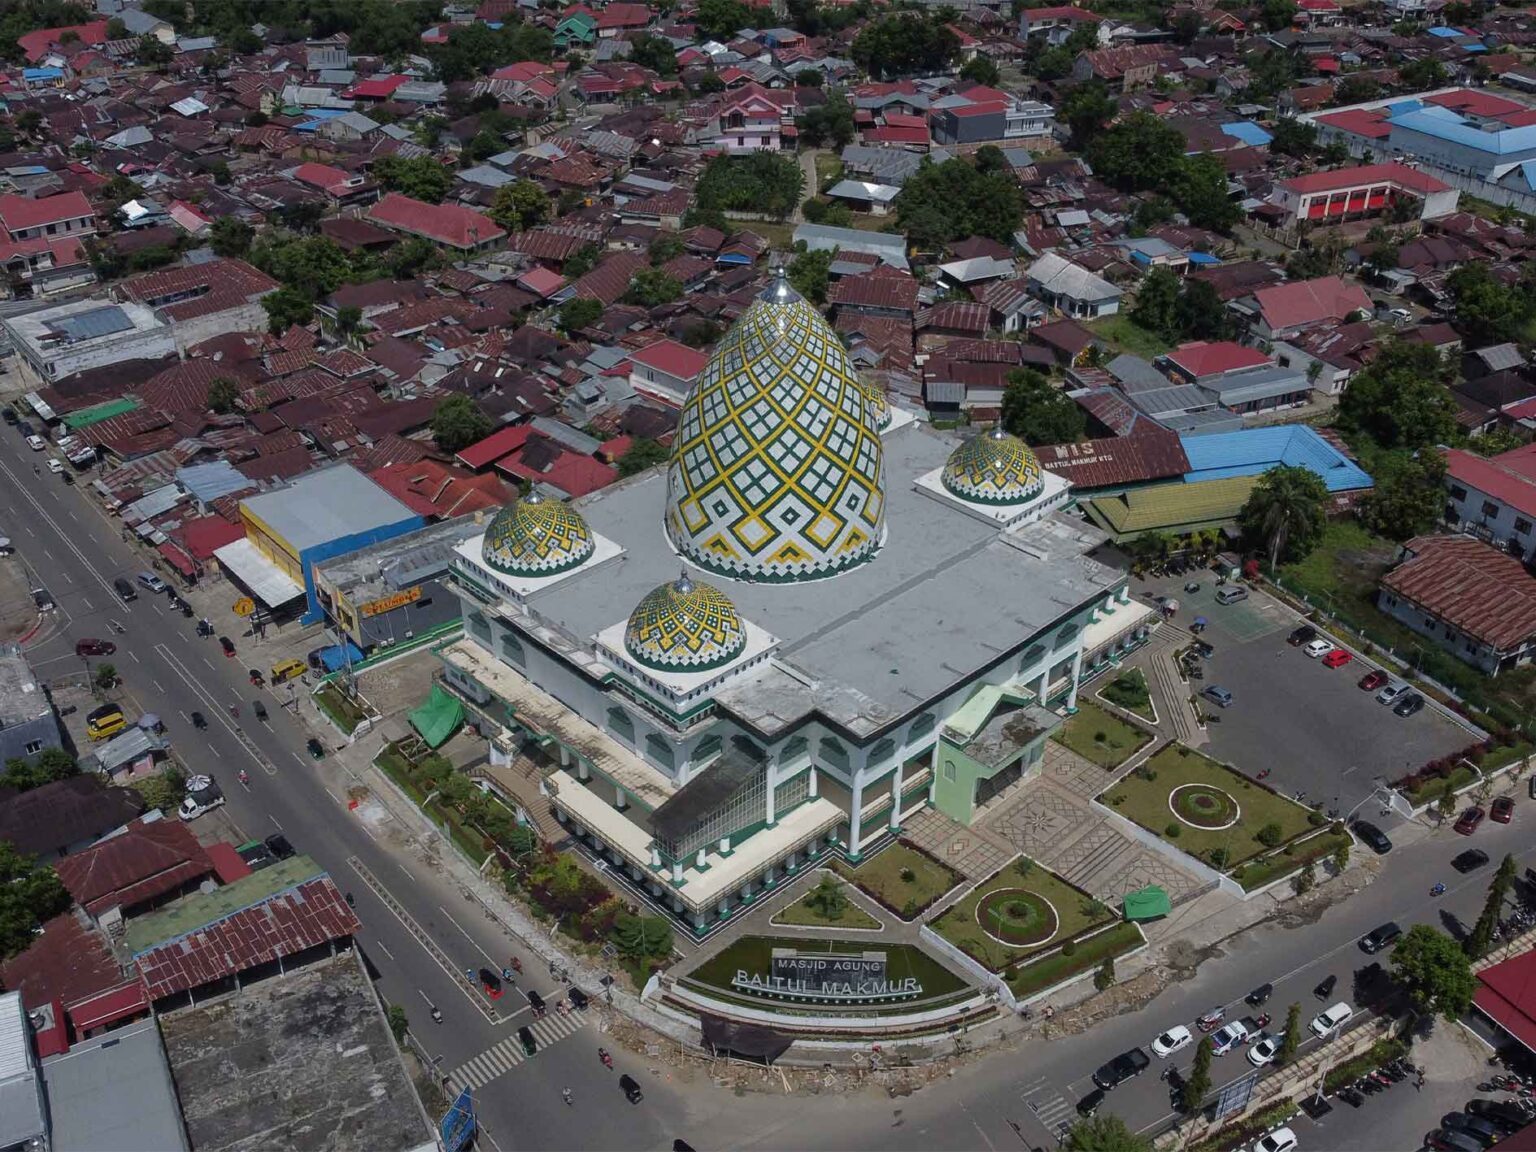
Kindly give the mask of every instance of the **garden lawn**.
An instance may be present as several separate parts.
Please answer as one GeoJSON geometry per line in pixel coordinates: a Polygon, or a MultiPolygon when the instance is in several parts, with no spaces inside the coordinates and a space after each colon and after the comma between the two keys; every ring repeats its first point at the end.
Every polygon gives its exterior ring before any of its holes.
{"type": "Polygon", "coordinates": [[[1220,847],[1228,852],[1224,870],[1269,850],[1254,837],[1268,823],[1278,824],[1283,843],[1311,828],[1307,809],[1266,789],[1204,755],[1177,744],[1170,744],[1102,795],[1099,801],[1189,854],[1210,864],[1209,852],[1220,847]],[[1238,804],[1239,818],[1229,829],[1204,829],[1179,820],[1170,807],[1170,793],[1178,786],[1201,783],[1225,792],[1238,804]],[[1168,836],[1169,826],[1178,826],[1178,836],[1168,836]]]}
{"type": "Polygon", "coordinates": [[[1118,918],[1114,912],[1039,865],[1027,865],[1025,858],[1018,858],[966,895],[930,925],[933,930],[991,970],[998,971],[1051,948],[1063,941],[1118,918]],[[1008,945],[985,931],[977,920],[977,908],[991,893],[1014,888],[1022,889],[1045,899],[1054,908],[1058,921],[1057,931],[1049,938],[1031,946],[1008,945]]]}
{"type": "Polygon", "coordinates": [[[1128,668],[1118,676],[1103,685],[1096,694],[1110,703],[1140,716],[1150,722],[1156,723],[1156,717],[1151,703],[1149,690],[1142,670],[1138,668],[1128,668]]]}
{"type": "Polygon", "coordinates": [[[1078,714],[1069,717],[1051,738],[1104,768],[1111,770],[1117,768],[1153,739],[1151,735],[1080,697],[1078,714]]]}
{"type": "Polygon", "coordinates": [[[1343,831],[1336,832],[1328,831],[1295,845],[1291,853],[1276,852],[1262,859],[1254,860],[1234,870],[1231,877],[1247,891],[1253,891],[1279,878],[1299,869],[1306,863],[1330,858],[1340,844],[1352,844],[1349,834],[1343,831]]]}
{"type": "Polygon", "coordinates": [[[926,855],[898,841],[856,866],[841,860],[834,861],[832,867],[839,874],[886,907],[909,919],[903,912],[910,903],[918,913],[931,905],[954,887],[961,879],[958,873],[926,855]],[[902,870],[910,870],[914,877],[911,881],[902,879],[902,870]]]}
{"type": "Polygon", "coordinates": [[[1171,346],[1155,333],[1134,323],[1127,314],[1119,313],[1112,316],[1089,322],[1085,325],[1098,337],[1114,345],[1121,351],[1152,360],[1170,350],[1171,346]]]}
{"type": "Polygon", "coordinates": [[[850,929],[879,929],[883,924],[869,915],[850,900],[838,919],[828,919],[810,904],[808,895],[783,909],[773,917],[771,923],[782,926],[801,926],[850,929]]]}
{"type": "Polygon", "coordinates": [[[1122,922],[1078,944],[1072,956],[1063,955],[1060,951],[1009,971],[1009,986],[1016,998],[1024,998],[1054,986],[1072,977],[1097,968],[1105,958],[1116,958],[1141,946],[1144,940],[1135,923],[1122,922]]]}
{"type": "MultiPolygon", "coordinates": [[[[804,953],[861,953],[867,950],[880,950],[887,954],[887,978],[894,980],[916,977],[924,991],[917,1003],[960,992],[967,988],[966,982],[915,946],[871,941],[867,939],[847,940],[793,937],[744,936],[733,942],[686,974],[685,978],[696,985],[742,997],[730,982],[738,970],[767,976],[771,971],[771,954],[775,947],[792,948],[804,953]]],[[[795,1010],[791,1003],[747,996],[748,1001],[768,1009],[795,1010]]]]}
{"type": "Polygon", "coordinates": [[[334,684],[326,684],[314,693],[314,701],[329,717],[349,736],[368,715],[357,703],[334,684]]]}
{"type": "Polygon", "coordinates": [[[1418,788],[1407,791],[1405,795],[1411,805],[1418,807],[1435,801],[1444,793],[1448,779],[1453,791],[1466,787],[1477,779],[1477,774],[1471,766],[1463,763],[1455,765],[1448,777],[1425,780],[1418,788]]]}

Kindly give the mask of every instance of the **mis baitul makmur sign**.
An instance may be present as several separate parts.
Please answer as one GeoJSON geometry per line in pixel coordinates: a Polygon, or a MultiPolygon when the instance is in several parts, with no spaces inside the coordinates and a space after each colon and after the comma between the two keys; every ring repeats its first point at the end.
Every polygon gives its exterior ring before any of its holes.
{"type": "Polygon", "coordinates": [[[771,997],[836,1002],[880,1001],[918,998],[922,993],[922,986],[916,978],[892,979],[888,977],[886,952],[868,951],[857,954],[818,953],[804,954],[793,949],[775,948],[772,952],[770,973],[751,973],[739,968],[731,983],[740,991],[771,997]]]}

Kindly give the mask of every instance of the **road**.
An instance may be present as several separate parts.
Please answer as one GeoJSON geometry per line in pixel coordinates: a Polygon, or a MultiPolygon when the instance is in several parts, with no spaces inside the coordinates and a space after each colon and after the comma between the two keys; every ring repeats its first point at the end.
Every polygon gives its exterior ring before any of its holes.
{"type": "MultiPolygon", "coordinates": [[[[114,577],[143,570],[147,565],[79,491],[46,472],[37,477],[15,451],[0,455],[0,525],[54,596],[63,621],[27,652],[43,679],[80,671],[72,643],[83,636],[112,637],[119,647],[112,660],[139,706],[162,716],[177,751],[192,771],[213,771],[229,798],[226,811],[251,838],[282,831],[298,850],[314,857],[354,899],[363,928],[359,943],[379,974],[380,994],[406,1008],[416,1034],[446,1072],[468,1065],[490,1080],[475,1093],[490,1145],[502,1148],[667,1148],[677,1133],[661,1129],[665,1118],[686,1110],[646,1074],[644,1061],[616,1051],[617,1071],[605,1071],[595,1055],[601,1039],[592,1019],[576,1029],[553,1012],[536,1024],[519,987],[494,1006],[500,1023],[487,1019],[487,1002],[464,979],[465,967],[502,967],[515,949],[503,931],[430,863],[425,852],[381,841],[345,806],[346,797],[321,779],[323,770],[304,752],[309,731],[273,697],[268,699],[269,722],[256,723],[249,705],[258,692],[246,680],[247,653],[225,660],[214,641],[197,638],[194,621],[167,610],[165,599],[142,592],[136,601],[123,605],[110,584],[114,577]],[[646,1083],[647,1099],[639,1108],[626,1104],[614,1080],[626,1070],[646,1083]],[[513,1031],[526,1023],[542,1038],[537,1055],[523,1061],[513,1031]],[[186,718],[202,711],[209,727],[197,732],[186,718]],[[431,1023],[429,1003],[441,1008],[444,1024],[431,1023]],[[123,623],[126,633],[113,637],[107,619],[123,623]],[[559,1092],[570,1085],[575,1104],[566,1107],[559,1092]],[[242,766],[251,778],[245,789],[236,780],[242,766]],[[230,705],[241,707],[238,722],[227,713],[230,705]]],[[[550,996],[556,983],[530,961],[520,982],[550,996]]]]}

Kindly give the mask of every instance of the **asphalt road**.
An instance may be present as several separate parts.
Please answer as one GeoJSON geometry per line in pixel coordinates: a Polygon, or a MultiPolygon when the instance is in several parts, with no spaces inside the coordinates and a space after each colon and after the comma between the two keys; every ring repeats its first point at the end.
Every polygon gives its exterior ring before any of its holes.
{"type": "MultiPolygon", "coordinates": [[[[256,723],[249,704],[260,692],[247,682],[248,652],[224,659],[215,641],[196,637],[195,621],[168,610],[166,600],[141,590],[138,600],[124,605],[111,587],[112,578],[145,569],[144,561],[80,492],[49,473],[32,474],[33,459],[17,439],[15,449],[0,454],[0,527],[53,594],[61,620],[28,649],[40,676],[49,678],[81,670],[72,645],[81,636],[111,637],[119,647],[112,660],[138,705],[161,716],[178,753],[192,771],[212,771],[229,799],[225,811],[252,838],[282,831],[298,850],[314,857],[356,901],[363,950],[379,974],[379,989],[386,1001],[403,1005],[423,1046],[450,1072],[513,1037],[516,1027],[534,1023],[520,988],[508,991],[497,1008],[503,1022],[490,1023],[463,975],[466,967],[504,966],[515,949],[503,931],[417,853],[379,841],[326,785],[304,747],[310,732],[268,692],[268,723],[256,723]],[[367,869],[394,906],[365,881],[355,864],[367,869]],[[202,711],[209,727],[197,732],[186,718],[202,711]],[[428,1004],[439,1006],[445,1023],[432,1023],[428,1004]],[[113,636],[107,619],[123,623],[126,633],[113,636]],[[236,778],[242,767],[250,774],[247,789],[236,778]],[[227,714],[231,704],[241,708],[238,722],[227,714]]],[[[598,1061],[599,1033],[591,1019],[578,1030],[553,1041],[476,1092],[478,1112],[495,1147],[514,1148],[663,1148],[683,1132],[664,1128],[664,1119],[685,1109],[645,1072],[644,1062],[616,1053],[618,1068],[610,1073],[598,1061]],[[615,1081],[626,1070],[646,1084],[646,1102],[629,1106],[615,1081]],[[573,1105],[564,1105],[559,1090],[572,1087],[573,1105]]],[[[525,976],[518,982],[549,997],[558,983],[525,956],[525,976]]]]}

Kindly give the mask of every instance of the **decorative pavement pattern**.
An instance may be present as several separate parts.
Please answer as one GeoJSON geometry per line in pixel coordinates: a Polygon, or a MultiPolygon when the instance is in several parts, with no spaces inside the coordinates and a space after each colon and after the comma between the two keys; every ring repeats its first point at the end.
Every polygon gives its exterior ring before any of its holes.
{"type": "Polygon", "coordinates": [[[902,837],[935,856],[958,871],[969,880],[979,880],[991,875],[1016,854],[1017,850],[1004,838],[991,834],[980,828],[967,828],[929,806],[905,820],[902,837]]]}

